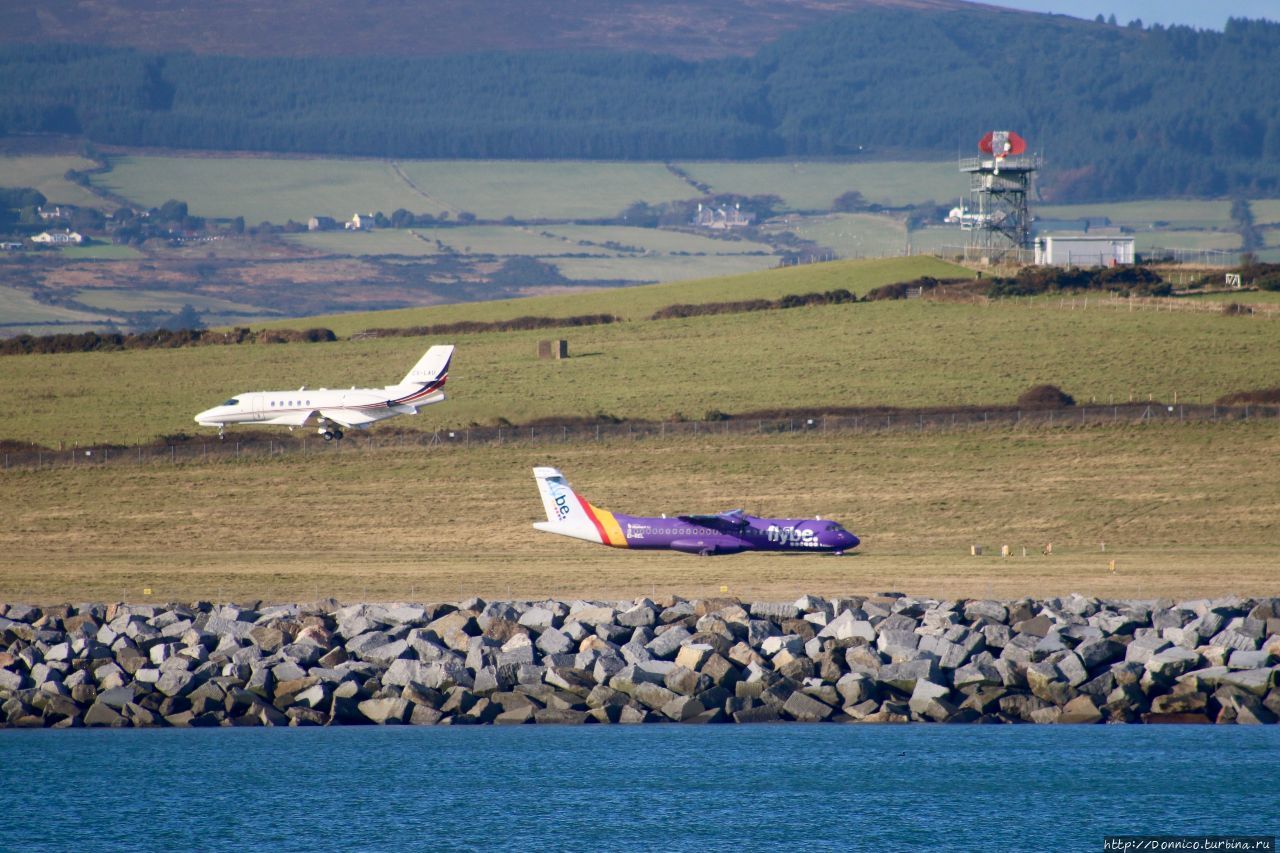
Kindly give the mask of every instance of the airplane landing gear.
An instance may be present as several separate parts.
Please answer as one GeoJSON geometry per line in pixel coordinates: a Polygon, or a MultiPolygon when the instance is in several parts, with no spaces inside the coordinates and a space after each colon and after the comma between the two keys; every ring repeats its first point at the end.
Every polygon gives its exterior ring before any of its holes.
{"type": "Polygon", "coordinates": [[[344,437],[343,431],[339,429],[323,429],[321,434],[325,441],[340,440],[344,437]]]}

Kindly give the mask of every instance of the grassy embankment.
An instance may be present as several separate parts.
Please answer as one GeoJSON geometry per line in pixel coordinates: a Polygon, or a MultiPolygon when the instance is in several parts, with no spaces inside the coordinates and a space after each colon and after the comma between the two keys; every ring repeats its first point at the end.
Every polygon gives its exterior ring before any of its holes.
{"type": "Polygon", "coordinates": [[[469,595],[621,597],[664,592],[703,595],[727,591],[747,598],[790,599],[803,592],[865,593],[888,589],[938,596],[1096,595],[1181,598],[1225,594],[1276,594],[1280,559],[1280,469],[1274,422],[915,434],[723,436],[564,446],[522,445],[369,451],[219,463],[0,472],[0,504],[7,508],[0,534],[0,600],[142,599],[145,587],[158,599],[448,599],[469,595]],[[529,469],[536,464],[558,464],[582,493],[599,506],[636,513],[712,511],[739,506],[768,515],[822,515],[840,520],[865,539],[859,554],[851,557],[742,555],[708,560],[678,554],[623,552],[540,533],[528,526],[543,515],[529,469]],[[986,556],[968,556],[971,543],[986,545],[986,556]],[[1012,545],[1015,557],[996,557],[1000,544],[1012,545]],[[1053,557],[1039,553],[1051,541],[1053,557]]]}
{"type": "MultiPolygon", "coordinates": [[[[957,271],[934,260],[918,259],[818,265],[753,276],[589,294],[279,322],[288,326],[326,325],[345,335],[363,328],[610,311],[628,318],[623,324],[568,329],[447,336],[459,347],[450,379],[451,400],[395,425],[425,429],[603,413],[623,418],[702,418],[710,409],[733,413],[800,406],[932,406],[1007,405],[1034,383],[1054,382],[1085,403],[1149,398],[1208,403],[1224,393],[1273,386],[1280,371],[1280,339],[1273,320],[1196,313],[1126,312],[1112,309],[1060,310],[1055,302],[1008,302],[988,306],[917,301],[841,305],[660,321],[643,319],[667,304],[772,296],[845,286],[862,293],[872,283],[957,271]],[[560,363],[535,358],[538,338],[567,337],[572,357],[560,363]]],[[[267,345],[10,357],[0,375],[0,399],[14,401],[3,418],[5,437],[53,445],[109,441],[128,444],[179,431],[198,432],[191,415],[231,394],[264,388],[368,386],[397,381],[428,345],[445,341],[435,337],[349,341],[320,345],[267,345]]]]}

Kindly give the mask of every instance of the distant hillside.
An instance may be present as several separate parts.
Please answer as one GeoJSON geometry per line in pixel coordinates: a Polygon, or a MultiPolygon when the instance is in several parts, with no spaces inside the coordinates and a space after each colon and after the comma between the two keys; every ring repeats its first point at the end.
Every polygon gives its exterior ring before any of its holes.
{"type": "Polygon", "coordinates": [[[1017,129],[1049,157],[1042,186],[1046,200],[1095,200],[1138,197],[1280,195],[1280,76],[1271,72],[1280,56],[1280,24],[1233,20],[1223,32],[1115,26],[1061,17],[983,10],[869,9],[783,36],[751,57],[691,61],[653,54],[588,52],[489,53],[430,58],[264,58],[142,53],[127,49],[54,45],[0,47],[0,131],[78,133],[96,142],[133,146],[428,158],[595,159],[635,160],[858,156],[879,159],[971,153],[984,130],[1017,129]]]}
{"type": "Polygon", "coordinates": [[[508,0],[380,0],[376,4],[335,0],[223,0],[207,3],[183,3],[170,0],[140,3],[127,0],[48,0],[5,9],[0,43],[64,43],[134,47],[149,51],[254,56],[438,56],[490,51],[562,50],[616,50],[666,53],[693,59],[748,54],[780,35],[848,12],[877,7],[943,10],[972,6],[960,0],[508,0]]]}

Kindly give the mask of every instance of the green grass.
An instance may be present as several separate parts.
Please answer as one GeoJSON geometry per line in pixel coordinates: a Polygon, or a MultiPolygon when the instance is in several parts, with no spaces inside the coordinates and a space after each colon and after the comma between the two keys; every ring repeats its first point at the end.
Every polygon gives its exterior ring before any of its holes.
{"type": "Polygon", "coordinates": [[[179,291],[168,291],[101,288],[94,288],[77,291],[72,298],[79,303],[103,310],[125,312],[150,311],[176,311],[189,304],[201,312],[242,314],[246,313],[257,314],[267,313],[260,307],[204,295],[179,291]]]}
{"type": "Polygon", "coordinates": [[[130,246],[95,241],[86,245],[64,247],[58,250],[63,257],[69,260],[129,260],[144,257],[143,253],[130,246]]]}
{"type": "Polygon", "coordinates": [[[0,187],[30,187],[38,190],[46,197],[51,205],[70,204],[85,207],[104,207],[103,200],[88,190],[65,179],[64,175],[69,169],[82,170],[92,168],[95,164],[91,161],[78,156],[64,155],[38,156],[21,155],[17,156],[0,156],[0,187]]]}
{"type": "Polygon", "coordinates": [[[906,228],[901,221],[885,216],[869,214],[829,214],[815,217],[788,217],[786,222],[768,225],[768,230],[774,232],[790,231],[800,237],[835,251],[838,256],[847,258],[862,257],[879,257],[902,252],[906,244],[906,228]]]}
{"type": "MultiPolygon", "coordinates": [[[[574,357],[557,363],[535,359],[536,342],[546,331],[449,336],[459,349],[450,379],[451,400],[399,425],[428,429],[557,415],[592,415],[601,411],[622,417],[656,418],[795,406],[956,405],[1009,404],[1029,386],[1051,381],[1083,401],[1154,397],[1208,402],[1227,392],[1274,385],[1280,369],[1280,335],[1274,321],[1231,318],[1215,314],[1061,309],[1047,302],[1010,301],[990,306],[912,301],[844,305],[663,321],[642,321],[654,307],[678,301],[800,292],[842,286],[864,291],[868,265],[847,262],[689,285],[670,285],[409,312],[348,318],[354,327],[612,310],[630,317],[630,323],[563,330],[574,357]]],[[[234,393],[266,388],[370,386],[396,381],[429,345],[443,340],[394,338],[319,345],[249,346],[25,357],[9,361],[0,379],[0,399],[24,399],[24,407],[6,419],[6,437],[44,442],[132,441],[171,431],[199,431],[189,420],[195,412],[234,393]]],[[[900,280],[933,268],[912,260],[881,266],[881,280],[900,280]]]]}
{"type": "Polygon", "coordinates": [[[1157,247],[1166,248],[1239,251],[1241,247],[1241,238],[1238,232],[1221,231],[1160,230],[1158,231],[1140,231],[1135,233],[1135,250],[1140,253],[1149,251],[1157,247]]]}
{"type": "Polygon", "coordinates": [[[324,215],[348,220],[353,213],[383,211],[388,214],[401,207],[417,212],[439,213],[442,209],[413,190],[395,172],[389,163],[380,161],[267,158],[252,157],[232,158],[150,156],[126,156],[113,160],[113,170],[94,178],[95,184],[147,207],[159,206],[169,199],[187,200],[192,214],[209,217],[243,217],[251,224],[266,220],[280,225],[291,219],[304,223],[313,215],[324,215]]]}
{"type": "Polygon", "coordinates": [[[1226,200],[1149,200],[1129,202],[1064,205],[1034,205],[1034,215],[1049,219],[1076,219],[1086,217],[1109,217],[1113,226],[1125,225],[1137,228],[1151,228],[1155,222],[1167,222],[1170,229],[1206,228],[1229,228],[1231,224],[1230,212],[1231,202],[1226,200]]]}
{"type": "Polygon", "coordinates": [[[706,277],[740,275],[768,269],[776,265],[777,256],[733,255],[680,256],[644,255],[631,256],[576,258],[559,258],[551,260],[566,278],[577,281],[601,281],[675,282],[706,277]]]}
{"type": "MultiPolygon", "coordinates": [[[[27,291],[0,285],[0,316],[6,325],[17,324],[36,324],[60,322],[82,322],[93,324],[102,322],[106,318],[87,312],[37,302],[27,291]]],[[[34,334],[48,334],[50,330],[22,329],[15,330],[9,331],[30,331],[34,334]]],[[[63,331],[60,327],[55,331],[63,331]]]]}
{"type": "Polygon", "coordinates": [[[685,162],[678,164],[695,179],[711,186],[714,192],[748,195],[776,194],[783,199],[787,208],[793,210],[819,211],[830,210],[834,199],[847,191],[856,190],[870,203],[901,206],[932,200],[944,203],[967,193],[967,178],[958,171],[955,161],[933,162],[837,162],[799,161],[795,162],[685,162]]]}
{"type": "Polygon", "coordinates": [[[680,252],[694,254],[728,255],[759,252],[772,253],[774,249],[768,244],[730,237],[714,237],[707,234],[661,229],[620,226],[555,225],[551,226],[532,226],[533,230],[554,234],[568,242],[568,251],[601,251],[613,254],[614,250],[601,246],[607,241],[653,253],[667,254],[680,252]]]}
{"type": "Polygon", "coordinates": [[[1280,304],[1280,292],[1270,291],[1255,291],[1250,291],[1215,293],[1189,297],[1193,299],[1226,303],[1233,302],[1244,304],[1256,304],[1275,305],[1280,304]]]}
{"type": "Polygon", "coordinates": [[[399,255],[409,257],[424,257],[441,253],[433,240],[420,239],[421,229],[380,229],[359,232],[343,231],[314,232],[285,235],[286,240],[297,245],[332,254],[363,256],[399,255]]]}
{"type": "Polygon", "coordinates": [[[941,597],[1015,597],[1070,594],[1146,598],[1276,594],[1279,455],[1274,452],[1275,424],[1259,422],[1037,430],[979,430],[974,432],[686,437],[567,445],[516,443],[499,447],[323,448],[307,454],[239,462],[59,467],[40,471],[1,470],[0,600],[141,600],[144,586],[159,600],[309,600],[331,595],[348,600],[455,600],[467,596],[536,598],[553,595],[617,598],[656,594],[715,595],[722,586],[749,600],[791,600],[802,593],[847,594],[889,589],[941,597]],[[557,464],[583,495],[599,506],[632,513],[711,512],[737,505],[764,515],[822,515],[840,520],[864,539],[856,557],[745,555],[708,561],[677,554],[613,550],[534,531],[529,523],[544,517],[529,468],[557,464]],[[1008,543],[1017,557],[967,556],[975,542],[992,554],[1008,543]],[[1044,543],[1054,544],[1054,557],[1039,556],[1044,543]]]}
{"type": "Polygon", "coordinates": [[[518,219],[594,219],[614,217],[635,201],[654,203],[691,198],[698,193],[659,163],[569,161],[400,161],[400,166],[413,183],[453,212],[466,210],[484,219],[499,219],[510,215],[518,219]]]}
{"type": "MultiPolygon", "coordinates": [[[[846,288],[860,294],[882,284],[912,279],[926,274],[938,277],[971,277],[969,270],[929,257],[917,257],[825,263],[694,281],[622,288],[587,294],[579,293],[353,314],[328,315],[311,318],[310,322],[332,329],[342,337],[370,327],[397,327],[457,322],[464,320],[492,322],[528,315],[565,317],[585,313],[613,313],[631,319],[645,318],[658,309],[674,303],[723,301],[758,298],[777,298],[787,294],[846,288]]],[[[299,320],[287,320],[266,325],[280,327],[297,327],[299,320]]]]}

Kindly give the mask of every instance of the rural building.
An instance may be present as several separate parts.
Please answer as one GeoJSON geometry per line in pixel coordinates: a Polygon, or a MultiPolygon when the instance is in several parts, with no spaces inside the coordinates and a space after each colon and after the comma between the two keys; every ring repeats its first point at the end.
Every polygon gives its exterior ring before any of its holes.
{"type": "Polygon", "coordinates": [[[357,213],[353,215],[352,219],[344,224],[345,230],[367,230],[372,228],[374,218],[372,214],[361,214],[357,213]]]}
{"type": "Polygon", "coordinates": [[[0,242],[0,251],[18,251],[24,248],[22,242],[9,242],[0,242]]]}
{"type": "Polygon", "coordinates": [[[50,209],[39,207],[37,210],[37,214],[42,221],[55,221],[69,218],[74,209],[69,206],[56,206],[50,209]]]}
{"type": "Polygon", "coordinates": [[[68,230],[62,232],[44,232],[31,238],[33,243],[48,245],[78,245],[82,243],[84,239],[82,235],[76,232],[68,230]]]}
{"type": "Polygon", "coordinates": [[[1134,238],[1130,236],[1100,235],[1084,235],[1040,236],[1035,239],[1035,265],[1096,267],[1135,263],[1134,238]]]}
{"type": "Polygon", "coordinates": [[[337,224],[336,220],[328,216],[313,216],[308,221],[308,231],[325,231],[337,229],[337,224]]]}
{"type": "Polygon", "coordinates": [[[742,212],[736,204],[733,208],[704,206],[700,202],[694,221],[694,225],[708,228],[725,230],[750,226],[754,218],[753,214],[742,212]]]}

